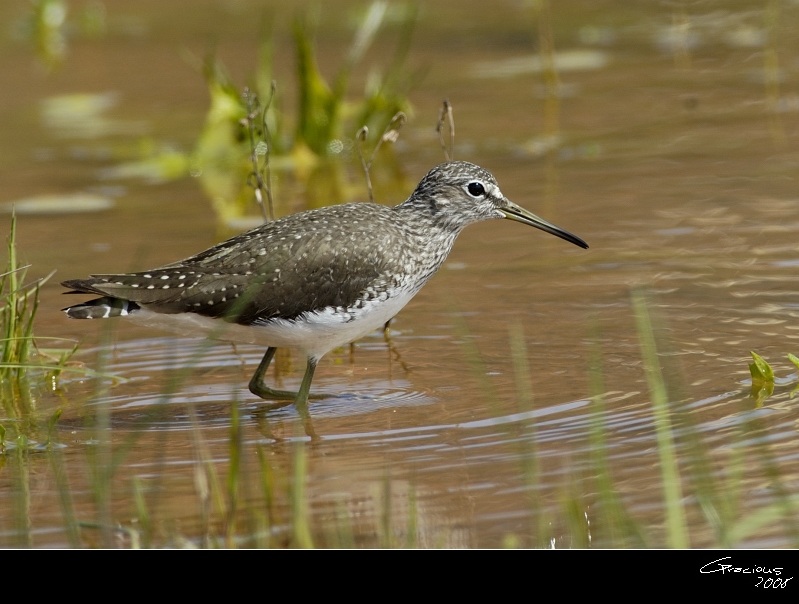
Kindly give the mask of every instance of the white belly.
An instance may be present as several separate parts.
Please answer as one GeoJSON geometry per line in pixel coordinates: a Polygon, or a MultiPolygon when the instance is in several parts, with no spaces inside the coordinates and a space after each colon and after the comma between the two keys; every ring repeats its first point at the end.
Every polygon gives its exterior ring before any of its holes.
{"type": "Polygon", "coordinates": [[[380,301],[366,302],[362,308],[344,312],[328,308],[321,311],[309,313],[295,320],[273,319],[267,323],[248,326],[238,325],[192,313],[170,314],[157,313],[143,308],[129,315],[129,319],[141,324],[180,333],[185,335],[209,337],[215,339],[252,343],[279,348],[286,347],[298,349],[307,356],[318,359],[331,350],[358,339],[381,327],[398,313],[412,298],[414,294],[399,292],[390,298],[380,301]]]}

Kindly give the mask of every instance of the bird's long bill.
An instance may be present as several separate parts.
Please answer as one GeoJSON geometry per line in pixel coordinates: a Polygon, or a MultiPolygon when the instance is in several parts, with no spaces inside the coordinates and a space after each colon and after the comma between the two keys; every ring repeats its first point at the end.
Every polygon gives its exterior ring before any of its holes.
{"type": "Polygon", "coordinates": [[[585,249],[589,247],[587,243],[579,237],[541,218],[508,200],[506,206],[499,209],[508,219],[532,226],[561,238],[578,246],[585,249]]]}

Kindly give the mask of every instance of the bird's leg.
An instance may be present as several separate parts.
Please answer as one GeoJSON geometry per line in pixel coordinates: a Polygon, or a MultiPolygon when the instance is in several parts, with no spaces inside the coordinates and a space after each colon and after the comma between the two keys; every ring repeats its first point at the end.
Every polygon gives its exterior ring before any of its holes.
{"type": "Polygon", "coordinates": [[[308,401],[311,384],[317,363],[317,359],[308,356],[306,370],[295,401],[295,406],[302,420],[306,434],[313,441],[318,441],[319,439],[314,430],[310,414],[308,408],[308,401]]]}
{"type": "Polygon", "coordinates": [[[383,330],[383,336],[388,348],[389,354],[389,368],[392,355],[400,364],[403,370],[407,373],[409,372],[409,368],[402,358],[400,353],[394,344],[390,334],[390,324],[393,319],[389,319],[384,325],[383,330]]]}
{"type": "Polygon", "coordinates": [[[311,382],[316,365],[316,360],[309,358],[304,377],[299,392],[275,389],[268,386],[264,383],[264,376],[277,350],[277,347],[269,347],[252,377],[249,383],[250,392],[263,399],[289,399],[283,402],[273,404],[271,408],[277,408],[289,405],[294,402],[306,405],[309,398],[322,398],[318,396],[309,394],[311,382]]]}
{"type": "Polygon", "coordinates": [[[305,406],[307,409],[307,404],[309,397],[310,388],[317,363],[316,359],[308,356],[306,370],[295,400],[295,405],[299,408],[305,406]]]}
{"type": "Polygon", "coordinates": [[[266,352],[251,379],[249,383],[249,388],[250,392],[264,399],[272,398],[287,399],[294,399],[296,394],[289,391],[279,390],[268,387],[263,382],[265,374],[277,350],[277,347],[268,347],[266,352]]]}
{"type": "MultiPolygon", "coordinates": [[[[306,435],[315,443],[320,440],[314,429],[308,406],[310,388],[317,363],[316,358],[308,357],[306,369],[299,391],[295,393],[289,391],[275,390],[265,386],[262,382],[263,375],[268,367],[275,353],[276,348],[270,347],[265,354],[250,383],[250,391],[263,398],[270,395],[276,398],[290,398],[290,400],[270,404],[267,409],[273,409],[287,406],[293,402],[302,420],[306,435]]],[[[276,438],[271,433],[266,422],[266,414],[255,413],[266,428],[266,434],[271,438],[276,438]]]]}

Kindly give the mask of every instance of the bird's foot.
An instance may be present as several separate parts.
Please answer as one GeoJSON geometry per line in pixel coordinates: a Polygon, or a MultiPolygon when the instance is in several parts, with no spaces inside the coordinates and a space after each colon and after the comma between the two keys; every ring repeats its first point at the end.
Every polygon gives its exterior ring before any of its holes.
{"type": "MultiPolygon", "coordinates": [[[[268,408],[279,408],[287,406],[297,401],[298,392],[276,389],[270,387],[260,381],[254,379],[249,382],[249,389],[251,393],[260,398],[269,401],[279,400],[270,404],[268,408]]],[[[319,394],[307,394],[308,400],[317,400],[325,398],[327,395],[319,394]]]]}
{"type": "Polygon", "coordinates": [[[273,347],[269,347],[249,383],[249,389],[251,393],[265,400],[283,399],[278,402],[273,402],[268,408],[272,409],[284,407],[294,403],[298,406],[307,406],[307,401],[317,399],[324,398],[324,395],[310,394],[309,390],[316,364],[315,360],[309,359],[300,389],[296,392],[271,388],[264,383],[264,377],[277,349],[273,347]]]}

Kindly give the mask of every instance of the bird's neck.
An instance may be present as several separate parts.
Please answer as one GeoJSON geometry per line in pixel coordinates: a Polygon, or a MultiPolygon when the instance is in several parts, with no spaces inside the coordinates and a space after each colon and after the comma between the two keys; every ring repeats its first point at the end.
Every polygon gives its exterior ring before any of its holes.
{"type": "Polygon", "coordinates": [[[412,197],[393,208],[403,217],[403,219],[410,225],[424,233],[427,238],[436,235],[453,241],[461,231],[468,223],[462,222],[457,215],[452,212],[446,203],[438,203],[433,199],[420,199],[412,197]]]}

